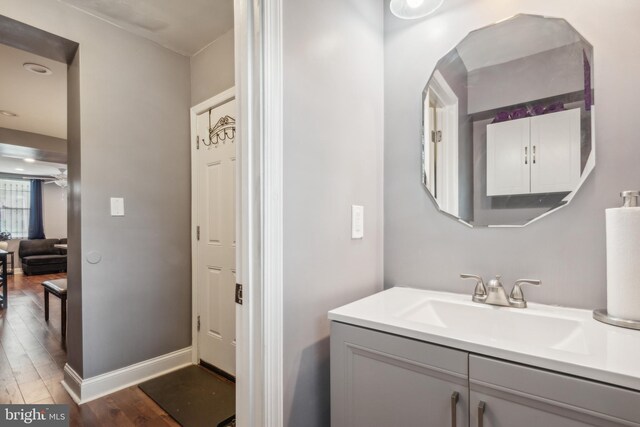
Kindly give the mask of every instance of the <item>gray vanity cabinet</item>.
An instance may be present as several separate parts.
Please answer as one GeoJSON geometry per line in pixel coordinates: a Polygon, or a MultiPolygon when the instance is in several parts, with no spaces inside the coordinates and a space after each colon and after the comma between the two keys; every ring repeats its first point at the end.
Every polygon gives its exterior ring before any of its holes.
{"type": "Polygon", "coordinates": [[[601,427],[616,426],[640,426],[640,393],[612,386],[538,369],[475,355],[469,355],[470,414],[472,427],[572,427],[595,426],[601,427]]]}
{"type": "Polygon", "coordinates": [[[623,426],[640,427],[640,392],[584,379],[439,346],[408,338],[333,321],[331,325],[331,411],[332,427],[441,427],[445,426],[496,427],[574,427],[594,426],[601,427],[623,426]]]}
{"type": "Polygon", "coordinates": [[[331,330],[331,387],[332,427],[383,427],[468,426],[468,353],[433,345],[419,341],[332,321],[331,330]]]}

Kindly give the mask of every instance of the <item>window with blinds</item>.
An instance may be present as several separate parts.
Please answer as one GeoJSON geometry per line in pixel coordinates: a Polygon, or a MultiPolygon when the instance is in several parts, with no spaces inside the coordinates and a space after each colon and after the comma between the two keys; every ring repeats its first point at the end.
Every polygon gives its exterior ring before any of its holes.
{"type": "Polygon", "coordinates": [[[0,179],[0,232],[6,232],[11,233],[12,239],[27,239],[28,235],[30,206],[30,180],[4,179],[0,179]]]}

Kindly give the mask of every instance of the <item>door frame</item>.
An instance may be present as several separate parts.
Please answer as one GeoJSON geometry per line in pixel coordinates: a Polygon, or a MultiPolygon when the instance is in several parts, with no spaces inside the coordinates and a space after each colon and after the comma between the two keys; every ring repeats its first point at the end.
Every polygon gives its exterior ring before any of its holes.
{"type": "MultiPolygon", "coordinates": [[[[236,305],[236,422],[239,427],[265,426],[278,427],[283,425],[283,187],[282,32],[282,0],[234,0],[235,76],[236,86],[191,108],[191,162],[195,165],[196,116],[235,97],[237,102],[236,152],[237,156],[236,195],[236,279],[243,287],[243,305],[236,305]]],[[[192,276],[192,362],[198,363],[197,307],[196,278],[192,276]]],[[[196,197],[192,184],[192,271],[195,270],[195,243],[197,220],[194,207],[196,197]]],[[[197,178],[192,166],[192,183],[197,178]]]]}
{"type": "MultiPolygon", "coordinates": [[[[232,87],[211,98],[200,103],[190,109],[190,121],[191,135],[190,139],[191,155],[191,259],[191,282],[192,304],[192,364],[199,364],[199,346],[197,324],[198,306],[197,297],[198,293],[197,272],[196,270],[198,262],[197,251],[197,236],[198,216],[197,207],[198,197],[196,184],[198,176],[198,171],[196,159],[197,153],[197,140],[198,136],[197,127],[197,116],[236,98],[235,87],[232,87]]],[[[236,224],[238,224],[238,211],[236,208],[236,224]]],[[[238,252],[238,245],[236,245],[236,252],[238,252]]]]}
{"type": "Polygon", "coordinates": [[[236,419],[238,427],[283,426],[283,167],[283,109],[282,0],[234,0],[235,34],[235,77],[238,107],[239,170],[241,174],[239,196],[242,221],[239,237],[242,252],[237,262],[238,281],[243,284],[244,303],[237,312],[236,419]]]}
{"type": "MultiPolygon", "coordinates": [[[[442,185],[440,188],[444,190],[436,201],[441,209],[452,215],[457,216],[459,209],[459,194],[458,183],[459,179],[458,150],[459,102],[457,96],[444,77],[438,70],[434,70],[425,101],[429,102],[431,95],[442,105],[442,126],[444,138],[440,142],[440,149],[444,166],[446,170],[442,176],[443,180],[442,185]]],[[[424,119],[426,128],[429,119],[425,113],[424,119]]],[[[431,141],[430,135],[425,135],[425,141],[431,141]]],[[[429,105],[424,105],[425,109],[429,105]]]]}
{"type": "MultiPolygon", "coordinates": [[[[236,212],[238,222],[236,232],[237,244],[236,269],[237,281],[243,285],[243,305],[236,305],[236,422],[239,427],[267,426],[280,427],[284,424],[283,371],[283,112],[282,0],[234,0],[235,78],[235,95],[237,103],[237,117],[236,140],[237,147],[236,212]]],[[[197,363],[197,316],[193,315],[193,360],[197,363]]],[[[205,110],[213,104],[205,101],[192,109],[192,129],[194,129],[196,112],[205,110]]],[[[191,233],[195,233],[195,219],[191,233]]]]}

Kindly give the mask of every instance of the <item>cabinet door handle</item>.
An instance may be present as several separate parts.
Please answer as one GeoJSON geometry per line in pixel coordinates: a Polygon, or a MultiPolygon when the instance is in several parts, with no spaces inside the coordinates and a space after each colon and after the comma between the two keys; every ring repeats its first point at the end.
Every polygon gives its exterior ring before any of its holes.
{"type": "Polygon", "coordinates": [[[525,165],[529,164],[528,163],[528,147],[525,146],[524,149],[525,153],[524,160],[525,165]]]}
{"type": "Polygon", "coordinates": [[[453,392],[451,396],[451,426],[453,427],[457,427],[457,404],[459,400],[459,393],[457,392],[453,392]]]}
{"type": "Polygon", "coordinates": [[[483,421],[486,404],[482,401],[481,400],[478,406],[478,427],[483,427],[483,421]]]}
{"type": "Polygon", "coordinates": [[[534,144],[533,149],[533,164],[536,164],[536,147],[534,144]]]}

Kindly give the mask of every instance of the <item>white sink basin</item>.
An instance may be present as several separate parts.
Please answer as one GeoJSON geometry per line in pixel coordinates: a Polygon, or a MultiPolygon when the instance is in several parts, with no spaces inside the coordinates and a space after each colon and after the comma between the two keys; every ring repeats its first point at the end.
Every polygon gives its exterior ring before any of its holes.
{"type": "Polygon", "coordinates": [[[489,342],[509,342],[583,354],[588,354],[588,348],[581,320],[563,318],[556,313],[552,315],[535,308],[519,309],[484,305],[471,302],[460,301],[455,298],[447,301],[446,297],[440,299],[430,298],[405,311],[398,313],[397,317],[404,320],[427,324],[435,327],[444,328],[458,335],[482,337],[489,342]]]}
{"type": "Polygon", "coordinates": [[[333,310],[329,312],[329,319],[340,322],[463,350],[470,352],[592,379],[634,389],[640,391],[640,332],[606,325],[592,319],[592,310],[575,309],[531,303],[524,309],[491,306],[472,302],[470,294],[458,294],[398,287],[387,290],[333,310]]]}

